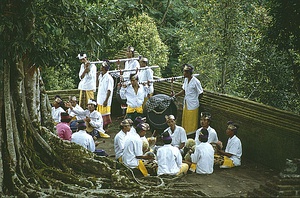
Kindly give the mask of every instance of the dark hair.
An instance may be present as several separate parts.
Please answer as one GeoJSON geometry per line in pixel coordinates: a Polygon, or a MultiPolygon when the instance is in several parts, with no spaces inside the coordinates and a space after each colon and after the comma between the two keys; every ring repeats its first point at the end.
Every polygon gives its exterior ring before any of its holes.
{"type": "Polygon", "coordinates": [[[127,49],[127,51],[130,51],[134,57],[134,51],[135,51],[133,46],[128,46],[127,49]]]}
{"type": "Polygon", "coordinates": [[[172,140],[172,138],[170,136],[169,132],[167,131],[163,132],[161,135],[161,139],[163,140],[164,144],[171,144],[172,140]]]}
{"type": "Polygon", "coordinates": [[[200,130],[199,139],[201,142],[207,142],[208,140],[209,134],[207,129],[203,128],[200,130]]]}
{"type": "Polygon", "coordinates": [[[138,81],[138,75],[136,74],[130,74],[129,80],[130,78],[130,81],[132,77],[135,76],[137,77],[134,79],[138,81]]]}
{"type": "Polygon", "coordinates": [[[78,120],[77,124],[78,122],[77,127],[80,131],[81,130],[86,129],[86,125],[84,120],[78,120]]]}

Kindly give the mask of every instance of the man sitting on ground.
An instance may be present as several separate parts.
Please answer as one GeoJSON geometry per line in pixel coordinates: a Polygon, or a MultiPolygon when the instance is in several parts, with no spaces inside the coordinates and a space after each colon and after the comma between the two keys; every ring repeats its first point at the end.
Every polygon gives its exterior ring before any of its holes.
{"type": "Polygon", "coordinates": [[[95,150],[95,144],[93,139],[91,135],[87,134],[86,130],[85,132],[86,126],[86,125],[84,121],[79,119],[77,127],[78,128],[78,132],[73,133],[71,138],[71,142],[73,142],[80,145],[89,150],[92,152],[96,151],[95,150]]]}
{"type": "Polygon", "coordinates": [[[184,163],[182,163],[182,157],[180,152],[179,149],[171,145],[172,139],[169,133],[165,131],[162,135],[162,139],[164,143],[164,146],[160,147],[157,151],[157,159],[158,167],[157,174],[158,176],[163,175],[181,175],[179,174],[184,173],[186,174],[188,170],[188,164],[184,163]]]}

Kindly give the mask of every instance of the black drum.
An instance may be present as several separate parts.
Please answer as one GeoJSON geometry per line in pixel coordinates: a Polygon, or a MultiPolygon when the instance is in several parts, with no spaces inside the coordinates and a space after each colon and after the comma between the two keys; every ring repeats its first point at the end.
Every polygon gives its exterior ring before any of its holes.
{"type": "Polygon", "coordinates": [[[177,116],[177,108],[174,102],[174,98],[166,95],[164,94],[157,94],[148,99],[144,108],[144,113],[146,116],[147,121],[153,130],[156,130],[161,131],[167,128],[168,126],[166,122],[165,116],[168,115],[172,115],[177,116]]]}

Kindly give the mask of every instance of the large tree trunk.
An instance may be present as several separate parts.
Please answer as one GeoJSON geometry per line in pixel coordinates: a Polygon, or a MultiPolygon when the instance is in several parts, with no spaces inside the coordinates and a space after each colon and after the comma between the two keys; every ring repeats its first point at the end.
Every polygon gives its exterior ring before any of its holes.
{"type": "MultiPolygon", "coordinates": [[[[51,195],[62,196],[71,196],[93,189],[105,186],[105,188],[124,188],[137,186],[135,182],[130,181],[130,177],[126,176],[129,172],[123,166],[121,173],[115,169],[117,163],[107,158],[97,156],[79,146],[69,142],[62,140],[55,135],[54,128],[51,118],[48,98],[44,91],[38,68],[29,64],[30,61],[23,59],[23,61],[19,60],[16,65],[11,65],[5,60],[1,62],[1,71],[3,82],[1,92],[1,123],[0,135],[1,139],[0,143],[1,153],[0,163],[2,168],[0,171],[0,190],[1,194],[26,197],[51,195]],[[122,181],[116,181],[121,179],[122,177],[122,181]]],[[[104,195],[103,190],[93,194],[104,195]]]]}

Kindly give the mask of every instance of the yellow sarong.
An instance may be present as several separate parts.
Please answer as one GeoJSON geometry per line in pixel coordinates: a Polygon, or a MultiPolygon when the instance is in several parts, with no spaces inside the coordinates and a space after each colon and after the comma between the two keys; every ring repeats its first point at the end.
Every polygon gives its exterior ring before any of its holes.
{"type": "Polygon", "coordinates": [[[97,111],[101,113],[102,116],[111,114],[111,106],[107,106],[105,107],[102,105],[98,105],[97,107],[97,111]]]}
{"type": "Polygon", "coordinates": [[[136,112],[142,114],[143,112],[143,106],[137,107],[132,107],[128,106],[126,112],[127,113],[132,113],[136,112]]]}
{"type": "Polygon", "coordinates": [[[194,132],[198,129],[199,113],[199,108],[192,110],[187,110],[187,108],[185,104],[184,107],[182,117],[182,126],[185,130],[187,134],[193,132],[194,132]]]}
{"type": "Polygon", "coordinates": [[[189,165],[186,163],[182,163],[180,170],[177,174],[178,175],[183,174],[187,174],[188,168],[189,170],[189,165]]]}
{"type": "Polygon", "coordinates": [[[226,156],[224,156],[224,162],[222,166],[228,166],[226,167],[230,168],[234,167],[233,161],[231,159],[226,156]]]}
{"type": "Polygon", "coordinates": [[[79,102],[79,106],[80,106],[84,109],[88,108],[87,107],[87,104],[89,99],[94,99],[94,91],[92,90],[80,90],[79,102]]]}
{"type": "Polygon", "coordinates": [[[145,176],[149,176],[148,172],[142,160],[139,160],[139,163],[137,168],[140,170],[144,177],[145,176]]]}

